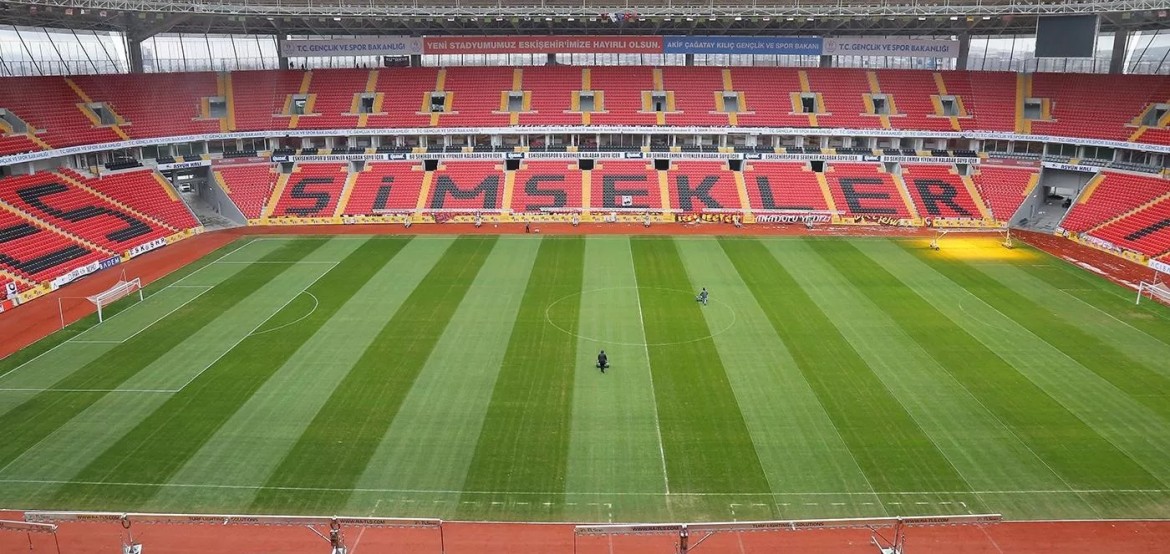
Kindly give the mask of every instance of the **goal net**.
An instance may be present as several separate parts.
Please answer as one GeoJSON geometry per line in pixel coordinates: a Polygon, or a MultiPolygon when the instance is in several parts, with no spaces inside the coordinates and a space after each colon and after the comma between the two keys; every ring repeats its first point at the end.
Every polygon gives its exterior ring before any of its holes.
{"type": "Polygon", "coordinates": [[[116,301],[131,295],[136,292],[140,301],[144,299],[142,291],[142,285],[139,277],[131,280],[120,280],[110,288],[95,295],[89,296],[86,298],[96,306],[99,322],[104,321],[103,308],[116,301]]]}
{"type": "Polygon", "coordinates": [[[1170,286],[1165,282],[1155,279],[1154,283],[1143,281],[1139,285],[1136,303],[1140,305],[1143,296],[1160,301],[1170,305],[1170,286]]]}

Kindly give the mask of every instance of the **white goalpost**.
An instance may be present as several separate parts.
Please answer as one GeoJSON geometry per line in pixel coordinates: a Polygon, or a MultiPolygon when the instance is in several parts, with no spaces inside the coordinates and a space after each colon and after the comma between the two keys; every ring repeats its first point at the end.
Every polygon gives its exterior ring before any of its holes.
{"type": "Polygon", "coordinates": [[[1152,282],[1142,281],[1139,284],[1136,302],[1139,306],[1144,295],[1152,299],[1156,299],[1160,300],[1164,303],[1170,304],[1170,288],[1165,281],[1161,280],[1161,273],[1156,271],[1152,282]]]}
{"type": "Polygon", "coordinates": [[[99,322],[104,321],[103,308],[116,301],[131,295],[137,291],[139,301],[144,300],[142,289],[142,284],[140,278],[136,278],[129,280],[125,280],[124,274],[121,279],[114,285],[108,289],[92,296],[88,296],[87,299],[96,306],[99,322]]]}
{"type": "Polygon", "coordinates": [[[78,300],[85,299],[96,307],[99,323],[104,322],[104,310],[112,303],[137,293],[139,302],[145,299],[142,289],[142,283],[140,278],[128,279],[124,271],[116,283],[107,289],[94,295],[83,297],[66,297],[58,298],[58,305],[61,328],[66,328],[65,306],[64,301],[68,299],[78,300]]]}

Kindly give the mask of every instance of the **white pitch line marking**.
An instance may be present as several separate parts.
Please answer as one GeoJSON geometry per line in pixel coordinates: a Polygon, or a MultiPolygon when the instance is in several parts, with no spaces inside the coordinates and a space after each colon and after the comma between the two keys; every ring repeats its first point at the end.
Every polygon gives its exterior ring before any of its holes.
{"type": "MultiPolygon", "coordinates": [[[[643,344],[648,371],[650,378],[650,390],[654,403],[654,408],[653,412],[655,427],[660,455],[661,466],[664,483],[665,494],[670,496],[670,489],[666,463],[661,429],[658,412],[658,407],[656,393],[653,381],[653,375],[650,366],[650,360],[649,347],[644,339],[643,344]]],[[[643,338],[645,338],[645,325],[643,312],[640,301],[640,294],[639,289],[635,288],[635,298],[638,309],[639,322],[640,326],[643,331],[643,338]]],[[[634,263],[632,249],[631,250],[631,263],[634,263]]]]}

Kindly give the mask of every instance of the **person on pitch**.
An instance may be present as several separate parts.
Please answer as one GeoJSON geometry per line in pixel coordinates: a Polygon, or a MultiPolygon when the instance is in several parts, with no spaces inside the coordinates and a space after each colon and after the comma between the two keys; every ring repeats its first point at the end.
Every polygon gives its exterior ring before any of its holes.
{"type": "Polygon", "coordinates": [[[708,301],[709,294],[706,288],[704,286],[696,298],[696,300],[704,305],[707,305],[708,301]]]}
{"type": "Polygon", "coordinates": [[[606,369],[609,367],[608,360],[607,356],[604,350],[601,350],[598,355],[597,360],[597,367],[600,369],[601,373],[605,373],[606,369]]]}

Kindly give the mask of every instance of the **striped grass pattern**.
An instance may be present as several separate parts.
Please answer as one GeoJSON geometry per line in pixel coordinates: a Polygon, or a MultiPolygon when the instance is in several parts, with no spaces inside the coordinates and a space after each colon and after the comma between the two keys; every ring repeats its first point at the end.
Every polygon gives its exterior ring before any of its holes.
{"type": "Polygon", "coordinates": [[[1132,304],[1132,292],[1030,248],[1003,249],[992,239],[962,239],[962,248],[927,249],[921,241],[874,238],[554,237],[337,237],[246,238],[147,288],[147,300],[117,303],[104,324],[86,320],[0,362],[0,505],[29,509],[334,514],[539,521],[642,521],[758,519],[1001,512],[1014,519],[1170,518],[1170,310],[1153,303],[1132,304]],[[598,350],[608,351],[611,367],[604,375],[594,365],[598,350]],[[695,302],[701,286],[712,291],[709,305],[695,302]]]}

